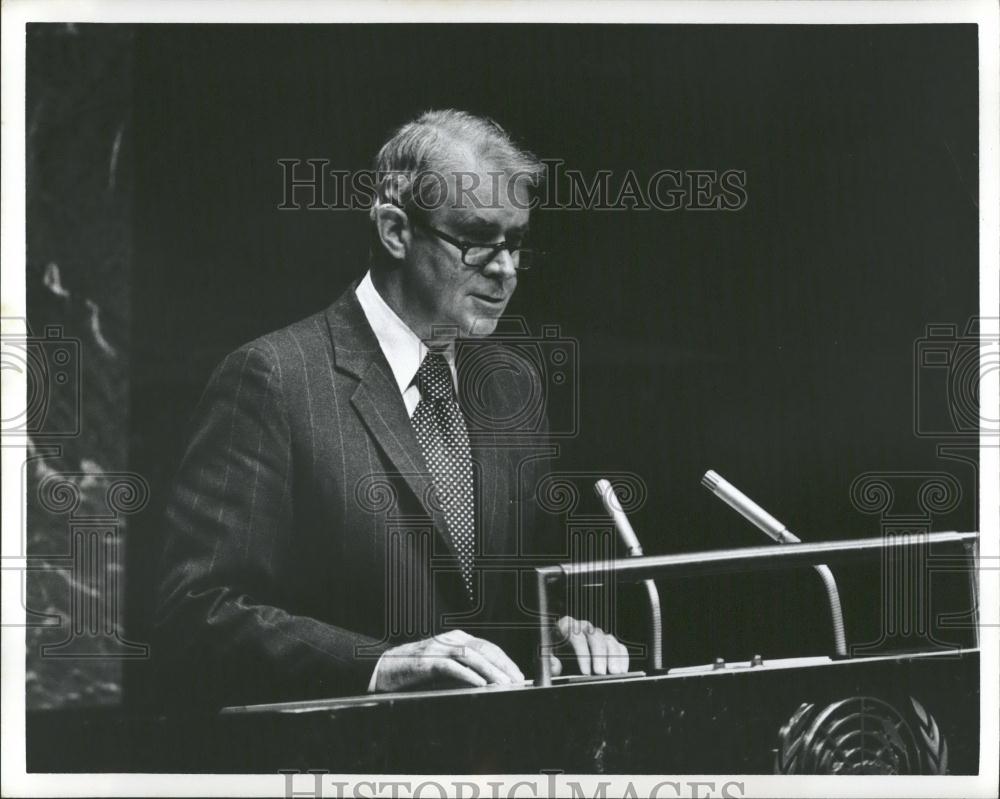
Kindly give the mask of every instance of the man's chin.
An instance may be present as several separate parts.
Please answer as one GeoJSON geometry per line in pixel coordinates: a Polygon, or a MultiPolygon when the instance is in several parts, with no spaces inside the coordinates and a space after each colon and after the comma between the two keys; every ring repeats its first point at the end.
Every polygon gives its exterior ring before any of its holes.
{"type": "Polygon", "coordinates": [[[499,317],[489,316],[480,316],[468,319],[467,324],[463,326],[463,336],[470,338],[477,338],[489,336],[494,332],[497,326],[499,317]]]}

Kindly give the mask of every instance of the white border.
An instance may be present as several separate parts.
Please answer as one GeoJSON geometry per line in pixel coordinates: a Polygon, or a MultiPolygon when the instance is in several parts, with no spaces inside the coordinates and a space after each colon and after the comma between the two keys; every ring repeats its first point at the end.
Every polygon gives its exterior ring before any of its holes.
{"type": "MultiPolygon", "coordinates": [[[[124,22],[560,22],[643,23],[844,24],[973,22],[979,24],[980,88],[980,315],[994,318],[1000,305],[998,258],[1000,199],[998,158],[1000,78],[997,3],[984,0],[957,2],[793,2],[624,2],[552,0],[545,2],[429,2],[425,0],[325,3],[215,0],[158,2],[31,0],[4,0],[2,8],[2,245],[2,317],[25,317],[24,144],[25,23],[31,21],[124,22]]],[[[24,627],[2,628],[2,792],[3,796],[182,795],[193,796],[284,795],[283,776],[183,775],[26,775],[24,769],[24,627]]],[[[806,796],[868,797],[875,795],[996,797],[998,789],[998,627],[1000,623],[1000,572],[994,567],[981,572],[982,648],[981,776],[975,777],[815,777],[735,776],[746,785],[745,796],[793,797],[806,796]]],[[[3,622],[23,624],[17,554],[21,554],[21,523],[25,508],[18,478],[25,448],[3,447],[3,622]]],[[[980,515],[984,564],[1000,564],[1000,442],[983,437],[980,454],[980,515]]],[[[589,796],[603,779],[622,789],[630,780],[638,791],[650,790],[661,778],[620,776],[579,779],[589,796]]],[[[3,372],[4,406],[23,405],[26,385],[19,375],[3,372]]],[[[983,407],[998,408],[997,381],[983,381],[983,407]]],[[[487,777],[470,778],[488,796],[487,777]]],[[[700,778],[720,783],[734,776],[714,775],[700,778]]],[[[539,775],[524,775],[520,778],[539,784],[539,775]]],[[[412,775],[414,785],[431,777],[412,775]]],[[[519,778],[506,776],[508,786],[519,778]]]]}

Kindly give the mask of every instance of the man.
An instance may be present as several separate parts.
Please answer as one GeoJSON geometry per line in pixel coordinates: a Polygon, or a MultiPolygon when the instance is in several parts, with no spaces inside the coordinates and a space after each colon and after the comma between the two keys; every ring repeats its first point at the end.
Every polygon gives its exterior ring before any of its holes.
{"type": "MultiPolygon", "coordinates": [[[[195,434],[180,468],[167,510],[167,539],[156,620],[159,663],[177,697],[209,706],[440,686],[507,684],[523,681],[534,656],[533,619],[518,578],[531,568],[531,555],[560,554],[559,541],[544,540],[533,495],[544,468],[544,415],[521,436],[490,422],[511,419],[539,389],[539,376],[505,358],[502,346],[490,349],[491,368],[477,368],[472,383],[463,380],[463,351],[493,333],[531,253],[522,246],[540,165],[493,122],[458,111],[427,112],[398,130],[378,154],[378,198],[372,210],[373,252],[370,272],[324,311],[242,346],[216,368],[198,406],[195,434]]],[[[627,652],[615,638],[587,623],[563,617],[555,625],[584,673],[617,673],[627,670],[627,652]]]]}

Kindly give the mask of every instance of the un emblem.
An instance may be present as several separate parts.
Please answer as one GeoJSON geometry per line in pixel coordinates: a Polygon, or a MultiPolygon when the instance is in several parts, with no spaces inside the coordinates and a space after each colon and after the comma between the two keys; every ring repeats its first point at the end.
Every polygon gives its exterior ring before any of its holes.
{"type": "Polygon", "coordinates": [[[910,697],[910,707],[901,712],[891,704],[873,697],[857,696],[835,702],[818,711],[813,703],[802,703],[780,730],[775,760],[775,774],[941,775],[947,773],[947,745],[934,719],[915,698],[910,697]]]}

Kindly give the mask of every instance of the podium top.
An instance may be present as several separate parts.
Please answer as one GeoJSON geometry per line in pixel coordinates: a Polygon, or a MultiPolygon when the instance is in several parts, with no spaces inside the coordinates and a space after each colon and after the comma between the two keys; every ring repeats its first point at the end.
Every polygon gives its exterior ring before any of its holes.
{"type": "Polygon", "coordinates": [[[734,662],[720,666],[716,663],[673,668],[664,673],[649,675],[640,670],[619,675],[572,675],[552,678],[552,686],[541,687],[528,680],[517,684],[362,695],[275,703],[224,707],[219,715],[274,714],[295,714],[369,708],[419,701],[463,697],[483,697],[511,693],[560,691],[572,687],[595,686],[609,686],[651,681],[657,682],[684,679],[731,676],[753,673],[820,668],[835,668],[866,663],[919,660],[948,660],[978,652],[978,648],[927,652],[894,653],[860,658],[835,659],[825,656],[792,657],[764,661],[757,666],[749,662],[734,662]]]}

